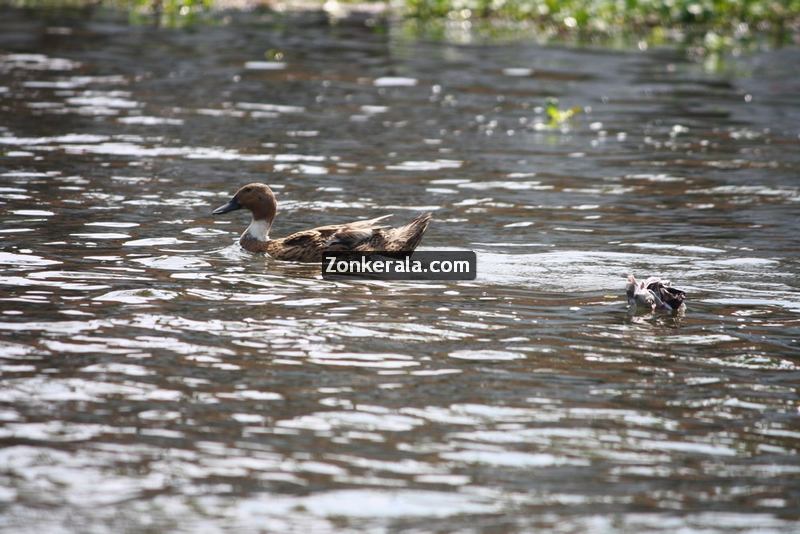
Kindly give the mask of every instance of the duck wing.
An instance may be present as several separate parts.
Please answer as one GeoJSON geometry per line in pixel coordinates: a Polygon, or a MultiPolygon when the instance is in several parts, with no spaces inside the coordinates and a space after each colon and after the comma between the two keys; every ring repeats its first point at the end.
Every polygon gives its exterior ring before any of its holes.
{"type": "Polygon", "coordinates": [[[328,240],[328,250],[335,251],[356,251],[360,252],[381,251],[413,251],[421,240],[422,236],[427,228],[431,217],[430,212],[417,217],[405,225],[397,228],[388,228],[384,226],[377,226],[373,224],[385,217],[343,226],[328,240]]]}
{"type": "Polygon", "coordinates": [[[320,261],[327,242],[331,235],[335,232],[335,228],[323,227],[297,232],[283,238],[271,240],[266,243],[266,252],[272,257],[278,260],[284,261],[305,262],[315,262],[320,261]]]}
{"type": "Polygon", "coordinates": [[[284,238],[267,241],[265,251],[273,258],[284,261],[315,262],[320,261],[325,251],[354,251],[359,252],[382,251],[411,251],[417,246],[431,219],[431,213],[419,216],[402,227],[390,228],[378,223],[392,215],[387,215],[367,220],[357,221],[342,225],[327,225],[295,233],[284,238]]]}
{"type": "Polygon", "coordinates": [[[686,297],[685,292],[671,286],[669,281],[656,278],[650,278],[645,281],[645,287],[660,299],[663,303],[667,305],[673,310],[677,310],[683,303],[686,297]]]}
{"type": "Polygon", "coordinates": [[[382,228],[386,226],[376,224],[383,220],[394,216],[390,214],[379,217],[366,220],[355,221],[350,223],[327,225],[314,228],[308,231],[319,231],[325,233],[330,232],[334,233],[346,229],[382,228]]]}
{"type": "MultiPolygon", "coordinates": [[[[336,235],[347,243],[347,235],[352,234],[350,239],[359,238],[359,241],[363,241],[375,231],[384,228],[377,224],[392,215],[386,215],[372,219],[357,221],[343,225],[327,225],[294,233],[282,238],[271,240],[266,243],[266,252],[274,258],[283,261],[310,262],[316,262],[321,260],[324,251],[330,250],[331,243],[337,241],[336,235]]],[[[338,248],[332,250],[353,250],[353,248],[338,248]]]]}

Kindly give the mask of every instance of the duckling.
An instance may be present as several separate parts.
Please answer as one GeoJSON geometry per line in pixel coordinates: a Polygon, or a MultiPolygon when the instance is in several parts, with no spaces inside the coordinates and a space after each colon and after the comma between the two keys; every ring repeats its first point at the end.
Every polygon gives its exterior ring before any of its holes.
{"type": "Polygon", "coordinates": [[[261,183],[251,183],[240,188],[229,202],[213,211],[214,216],[240,209],[248,209],[252,215],[252,221],[239,240],[240,245],[249,252],[266,253],[277,260],[299,262],[320,262],[324,252],[341,251],[367,252],[378,251],[411,252],[418,246],[431,220],[431,212],[420,215],[404,226],[393,228],[378,224],[390,215],[344,224],[323,226],[298,232],[283,238],[271,239],[269,233],[277,211],[277,202],[271,187],[261,183]]]}
{"type": "Polygon", "coordinates": [[[685,307],[685,292],[672,287],[670,281],[661,279],[657,277],[650,277],[638,283],[634,275],[630,274],[627,279],[627,285],[626,290],[629,306],[633,310],[641,308],[648,309],[652,312],[673,312],[685,307]]]}

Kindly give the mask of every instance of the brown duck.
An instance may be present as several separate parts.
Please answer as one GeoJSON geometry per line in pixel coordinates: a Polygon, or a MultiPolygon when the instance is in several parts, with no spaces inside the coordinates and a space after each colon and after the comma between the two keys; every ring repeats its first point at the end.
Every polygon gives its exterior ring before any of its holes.
{"type": "Polygon", "coordinates": [[[431,213],[422,214],[403,226],[396,228],[390,228],[377,223],[392,215],[338,225],[323,226],[298,232],[280,239],[270,239],[269,234],[277,209],[277,202],[274,193],[266,184],[252,183],[241,187],[229,202],[213,211],[214,216],[243,208],[252,212],[252,221],[240,238],[239,243],[245,250],[256,253],[266,253],[277,260],[301,262],[320,262],[325,251],[353,251],[360,252],[383,251],[412,251],[418,246],[431,218],[431,213]]]}

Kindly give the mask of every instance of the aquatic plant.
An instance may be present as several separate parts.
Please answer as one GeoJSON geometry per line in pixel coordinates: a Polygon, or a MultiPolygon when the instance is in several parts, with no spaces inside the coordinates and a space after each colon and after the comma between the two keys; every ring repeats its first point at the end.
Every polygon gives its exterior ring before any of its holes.
{"type": "Polygon", "coordinates": [[[560,109],[558,98],[548,98],[546,101],[544,110],[548,118],[547,126],[550,128],[557,128],[561,126],[583,110],[580,106],[576,106],[566,109],[560,109]]]}

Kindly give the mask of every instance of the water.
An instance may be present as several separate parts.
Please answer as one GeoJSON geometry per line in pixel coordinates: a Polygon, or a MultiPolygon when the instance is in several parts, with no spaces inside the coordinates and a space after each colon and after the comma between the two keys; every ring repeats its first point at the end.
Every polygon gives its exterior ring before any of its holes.
{"type": "Polygon", "coordinates": [[[713,71],[673,49],[625,52],[536,45],[529,40],[473,45],[412,40],[393,27],[385,34],[347,23],[331,27],[310,14],[277,21],[257,14],[189,32],[128,26],[117,17],[57,20],[6,9],[0,27],[1,242],[0,526],[11,531],[425,531],[498,532],[550,529],[564,532],[683,531],[782,532],[796,529],[800,513],[798,400],[800,313],[798,216],[800,212],[800,83],[797,48],[745,55],[713,71]],[[267,181],[279,196],[275,236],[312,226],[394,213],[397,221],[431,209],[436,214],[422,247],[476,249],[480,276],[475,282],[420,283],[324,281],[316,266],[284,264],[243,253],[235,243],[246,216],[209,217],[239,185],[267,181]],[[628,272],[669,277],[689,295],[684,317],[629,316],[624,309],[624,277],[628,272]],[[564,107],[591,107],[562,128],[548,128],[539,106],[555,95],[564,107]]]}

